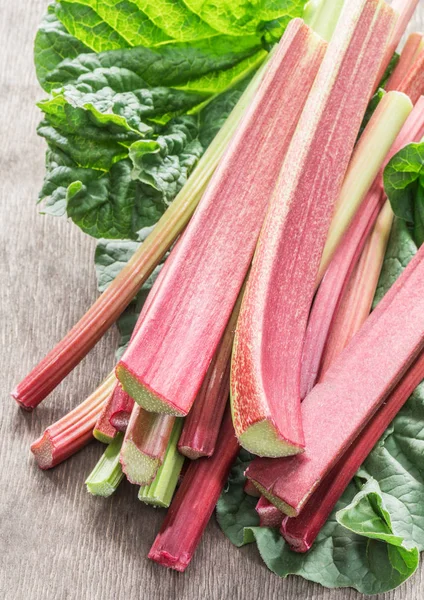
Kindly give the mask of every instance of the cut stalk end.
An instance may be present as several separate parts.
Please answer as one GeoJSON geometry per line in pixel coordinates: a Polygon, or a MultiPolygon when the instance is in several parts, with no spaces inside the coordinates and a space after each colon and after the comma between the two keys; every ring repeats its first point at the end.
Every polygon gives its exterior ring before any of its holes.
{"type": "Polygon", "coordinates": [[[34,408],[34,406],[30,406],[25,404],[23,400],[20,397],[19,392],[17,386],[10,394],[12,398],[16,401],[20,408],[21,408],[27,412],[32,412],[34,408]]]}
{"type": "Polygon", "coordinates": [[[149,457],[138,449],[135,443],[130,440],[126,440],[122,448],[120,460],[123,470],[127,478],[131,483],[143,486],[151,483],[155,477],[162,462],[157,458],[149,457]]]}
{"type": "Polygon", "coordinates": [[[300,513],[296,509],[272,494],[264,487],[255,480],[253,479],[249,479],[258,490],[259,490],[260,494],[264,497],[283,513],[290,517],[296,517],[300,513]]]}
{"type": "Polygon", "coordinates": [[[49,469],[53,466],[54,458],[54,447],[53,442],[50,435],[48,431],[45,431],[42,436],[33,443],[30,448],[40,469],[45,470],[49,469]]]}
{"type": "Polygon", "coordinates": [[[184,417],[187,413],[180,410],[174,406],[168,401],[157,394],[146,386],[141,384],[139,380],[133,375],[121,361],[116,368],[116,375],[125,391],[146,411],[180,417],[184,417]]]}
{"type": "Polygon", "coordinates": [[[95,496],[108,497],[114,493],[123,478],[123,472],[119,460],[119,456],[123,438],[122,433],[118,433],[113,441],[107,448],[89,476],[86,481],[87,491],[95,496]]]}
{"type": "Polygon", "coordinates": [[[280,437],[275,427],[268,418],[250,426],[242,433],[238,437],[239,441],[243,448],[258,456],[264,456],[272,458],[290,456],[302,453],[304,450],[304,446],[296,444],[280,437]]]}

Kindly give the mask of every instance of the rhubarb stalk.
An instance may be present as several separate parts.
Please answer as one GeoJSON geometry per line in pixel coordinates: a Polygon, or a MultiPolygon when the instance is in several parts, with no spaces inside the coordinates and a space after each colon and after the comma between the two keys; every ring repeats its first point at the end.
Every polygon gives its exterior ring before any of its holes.
{"type": "Polygon", "coordinates": [[[285,460],[255,459],[247,470],[247,475],[269,500],[289,516],[297,516],[315,489],[358,436],[424,348],[424,245],[345,349],[325,373],[321,382],[314,387],[302,403],[302,418],[305,434],[306,450],[303,455],[291,457],[285,460]],[[389,340],[396,340],[395,344],[389,340]]]}
{"type": "Polygon", "coordinates": [[[388,154],[380,171],[343,238],[333,257],[317,292],[308,322],[303,349],[301,372],[301,386],[300,391],[302,400],[312,388],[317,378],[328,333],[343,292],[351,274],[361,254],[365,243],[383,205],[385,198],[383,187],[383,174],[384,168],[390,159],[402,148],[411,142],[418,141],[424,136],[424,99],[420,99],[405,123],[388,154]]]}
{"type": "Polygon", "coordinates": [[[85,482],[88,492],[97,496],[108,497],[114,493],[118,487],[124,476],[122,470],[119,460],[119,456],[123,438],[123,433],[117,433],[113,441],[108,446],[100,459],[88,477],[85,482]]]}
{"type": "Polygon", "coordinates": [[[260,527],[280,527],[284,516],[282,512],[268,500],[265,497],[261,496],[256,505],[255,509],[259,516],[260,522],[259,520],[260,527]]]}
{"type": "Polygon", "coordinates": [[[178,482],[185,459],[177,450],[177,444],[180,436],[181,426],[173,427],[172,433],[166,451],[163,462],[158,471],[153,481],[150,485],[141,487],[139,491],[138,498],[147,504],[163,507],[169,507],[178,482]]]}
{"type": "Polygon", "coordinates": [[[310,0],[305,7],[303,17],[306,23],[320,36],[327,41],[330,41],[338,22],[345,0],[310,0]]]}
{"type": "Polygon", "coordinates": [[[397,91],[391,91],[382,98],[359,140],[352,157],[343,184],[340,195],[338,196],[330,226],[322,255],[316,283],[320,282],[341,240],[343,233],[347,230],[360,206],[369,191],[397,137],[413,108],[411,101],[406,95],[397,91]]]}
{"type": "Polygon", "coordinates": [[[238,298],[217,351],[210,365],[205,379],[201,387],[200,391],[192,408],[185,420],[178,446],[180,453],[193,460],[205,456],[212,456],[214,450],[226,404],[229,398],[230,378],[230,360],[235,330],[240,309],[243,289],[238,298]]]}
{"type": "Polygon", "coordinates": [[[261,231],[236,330],[231,373],[231,398],[235,430],[241,445],[255,454],[273,457],[295,454],[304,451],[304,439],[301,422],[299,388],[301,356],[307,321],[314,293],[319,266],[334,206],[340,192],[359,130],[396,17],[390,7],[378,0],[352,0],[345,5],[336,31],[331,41],[295,132],[261,231]]]}
{"type": "Polygon", "coordinates": [[[396,12],[398,17],[396,21],[395,27],[391,36],[389,45],[388,45],[384,59],[377,77],[375,81],[375,86],[377,86],[383,77],[384,73],[392,58],[394,53],[398,47],[402,37],[409,23],[418,4],[419,0],[393,0],[391,7],[396,12]]]}
{"type": "Polygon", "coordinates": [[[111,393],[115,380],[113,372],[106,379],[86,400],[58,421],[46,429],[42,436],[30,446],[40,469],[48,469],[54,467],[74,454],[87,444],[93,437],[93,430],[104,403],[111,393]]]}
{"type": "Polygon", "coordinates": [[[117,433],[117,429],[113,425],[110,420],[113,408],[113,403],[114,391],[118,385],[115,379],[115,384],[110,394],[104,403],[102,410],[98,418],[93,431],[93,436],[99,441],[106,444],[110,444],[114,439],[117,433]]]}
{"type": "Polygon", "coordinates": [[[169,415],[160,415],[148,412],[138,405],[134,405],[121,451],[121,464],[126,477],[132,484],[147,485],[152,482],[163,462],[168,444],[174,427],[180,435],[182,424],[181,420],[169,415]]]}
{"type": "Polygon", "coordinates": [[[29,410],[34,409],[88,353],[120,315],[132,300],[146,280],[160,262],[167,251],[189,222],[217,165],[234,134],[261,81],[265,68],[265,64],[254,77],[224,124],[202,157],[185,185],[160,219],[153,230],[119,274],[76,325],[70,331],[15,388],[12,395],[22,408],[29,410]]]}
{"type": "Polygon", "coordinates": [[[387,200],[378,217],[373,230],[366,243],[359,261],[350,278],[332,323],[325,346],[321,363],[319,381],[328,369],[353,336],[360,328],[368,316],[370,312],[386,250],[394,215],[389,201],[387,200]]]}
{"type": "Polygon", "coordinates": [[[424,48],[418,56],[400,84],[399,89],[409,96],[412,102],[416,102],[424,92],[424,48]]]}
{"type": "Polygon", "coordinates": [[[110,413],[110,423],[117,431],[124,432],[126,431],[129,421],[134,404],[134,400],[123,390],[118,382],[112,393],[112,405],[110,413]]]}
{"type": "Polygon", "coordinates": [[[148,410],[183,416],[187,415],[200,388],[228,321],[248,270],[267,205],[288,146],[322,58],[326,44],[298,18],[290,22],[270,63],[258,92],[217,169],[193,218],[187,228],[165,282],[135,337],[117,367],[117,375],[126,391],[141,405],[148,410]]]}
{"type": "Polygon", "coordinates": [[[190,463],[182,482],[173,500],[160,530],[149,553],[149,558],[164,566],[183,572],[189,564],[227,480],[230,469],[237,455],[239,448],[231,420],[231,415],[228,410],[224,416],[215,452],[211,458],[204,457],[190,463]]]}
{"type": "Polygon", "coordinates": [[[417,386],[424,378],[424,353],[422,353],[401,381],[391,393],[387,400],[360,435],[319,485],[297,517],[285,517],[282,523],[281,532],[283,536],[293,549],[298,552],[306,552],[310,548],[343,492],[361,465],[403,405],[417,386]]]}
{"type": "Polygon", "coordinates": [[[409,36],[402,51],[398,62],[385,87],[386,91],[393,90],[399,90],[406,75],[413,66],[420,53],[424,48],[424,36],[420,33],[411,33],[409,36]]]}
{"type": "Polygon", "coordinates": [[[246,480],[244,487],[244,492],[248,495],[254,497],[260,498],[261,496],[259,491],[256,487],[250,480],[246,480]]]}

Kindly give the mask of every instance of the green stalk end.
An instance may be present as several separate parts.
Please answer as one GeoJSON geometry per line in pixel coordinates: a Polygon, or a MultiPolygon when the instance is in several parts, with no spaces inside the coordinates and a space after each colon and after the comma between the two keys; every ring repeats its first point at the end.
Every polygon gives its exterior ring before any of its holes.
{"type": "Polygon", "coordinates": [[[162,507],[168,507],[171,502],[185,458],[185,457],[178,453],[177,446],[181,432],[183,423],[182,419],[177,419],[174,425],[163,463],[158,472],[154,480],[150,485],[141,487],[139,491],[138,498],[146,504],[162,507]]]}
{"type": "Polygon", "coordinates": [[[88,492],[96,496],[108,497],[114,493],[118,487],[123,477],[122,469],[119,461],[119,457],[123,439],[123,433],[117,433],[114,439],[109,445],[85,482],[88,492]]]}

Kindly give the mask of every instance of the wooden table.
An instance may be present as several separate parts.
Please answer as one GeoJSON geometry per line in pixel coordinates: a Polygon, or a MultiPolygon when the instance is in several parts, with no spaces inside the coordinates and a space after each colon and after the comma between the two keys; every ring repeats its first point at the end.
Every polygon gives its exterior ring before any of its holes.
{"type": "MultiPolygon", "coordinates": [[[[2,554],[0,565],[0,597],[6,600],[64,600],[171,599],[246,600],[280,598],[287,600],[350,600],[360,596],[353,590],[328,590],[297,577],[281,580],[266,569],[253,545],[237,551],[223,535],[213,518],[187,573],[182,575],[164,569],[148,561],[146,555],[165,513],[148,507],[137,501],[136,488],[124,483],[110,500],[89,497],[83,482],[102,452],[102,445],[96,442],[56,469],[42,473],[36,466],[29,451],[29,445],[47,426],[85,398],[113,366],[117,333],[110,331],[89,355],[33,414],[23,413],[8,396],[8,392],[78,319],[96,298],[96,289],[93,262],[94,241],[65,220],[37,215],[36,201],[44,171],[44,141],[36,136],[36,126],[40,117],[35,101],[43,97],[34,74],[32,52],[34,33],[48,0],[1,0],[0,40],[1,158],[0,292],[2,365],[1,390],[0,452],[1,456],[0,539],[2,554]]],[[[398,590],[384,596],[385,600],[419,600],[424,596],[423,569],[398,590]]],[[[424,30],[424,8],[422,4],[411,30],[424,30]]]]}

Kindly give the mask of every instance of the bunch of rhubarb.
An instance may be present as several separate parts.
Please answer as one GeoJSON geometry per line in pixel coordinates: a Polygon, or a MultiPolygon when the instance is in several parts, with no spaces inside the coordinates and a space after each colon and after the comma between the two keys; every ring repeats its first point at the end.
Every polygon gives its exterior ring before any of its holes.
{"type": "MultiPolygon", "coordinates": [[[[52,70],[38,64],[40,80],[52,96],[40,105],[47,116],[39,131],[50,143],[49,170],[42,196],[53,213],[60,196],[69,216],[83,228],[117,238],[116,230],[130,232],[125,240],[102,240],[96,252],[101,296],[63,340],[31,372],[11,393],[23,409],[33,410],[77,364],[116,320],[124,334],[115,369],[84,402],[52,426],[30,447],[41,469],[53,468],[95,438],[108,446],[86,481],[90,494],[106,497],[114,493],[124,477],[137,487],[141,502],[169,509],[148,556],[155,562],[182,572],[187,568],[217,503],[220,526],[238,546],[255,539],[268,566],[283,576],[293,571],[286,553],[320,552],[319,540],[333,538],[329,528],[336,504],[349,493],[351,503],[335,517],[345,536],[360,535],[391,545],[381,572],[392,572],[387,582],[377,578],[372,550],[363,551],[364,567],[346,576],[345,584],[366,591],[384,591],[401,583],[417,567],[417,549],[403,540],[366,471],[367,458],[424,377],[424,180],[421,173],[424,131],[424,35],[412,33],[398,58],[395,54],[418,0],[317,0],[283,27],[286,1],[273,9],[241,14],[215,31],[204,8],[184,3],[184,40],[179,25],[157,33],[157,46],[139,27],[127,33],[129,46],[115,52],[110,48],[102,52],[92,40],[79,40],[66,31],[68,9],[52,5],[49,16],[76,51],[95,50],[87,59],[59,61],[59,40],[42,28],[35,49],[50,45],[52,70]],[[398,231],[415,247],[395,281],[382,285],[398,231]],[[103,193],[118,197],[134,208],[109,223],[107,209],[86,214],[84,207],[103,193]],[[110,97],[117,68],[128,87],[110,97]],[[56,141],[74,135],[71,157],[56,141]],[[89,129],[93,156],[86,157],[83,125],[89,129]],[[148,223],[139,216],[147,212],[157,217],[148,223]],[[350,492],[356,484],[360,489],[358,498],[350,492]],[[101,97],[89,88],[100,85],[101,97]]],[[[117,7],[106,9],[100,1],[95,8],[107,32],[117,7]]],[[[75,12],[75,33],[86,31],[86,17],[75,12]]],[[[298,573],[312,578],[298,556],[298,573]]],[[[331,586],[337,583],[321,573],[316,579],[331,586]]],[[[221,15],[235,15],[229,3],[221,15]]]]}

